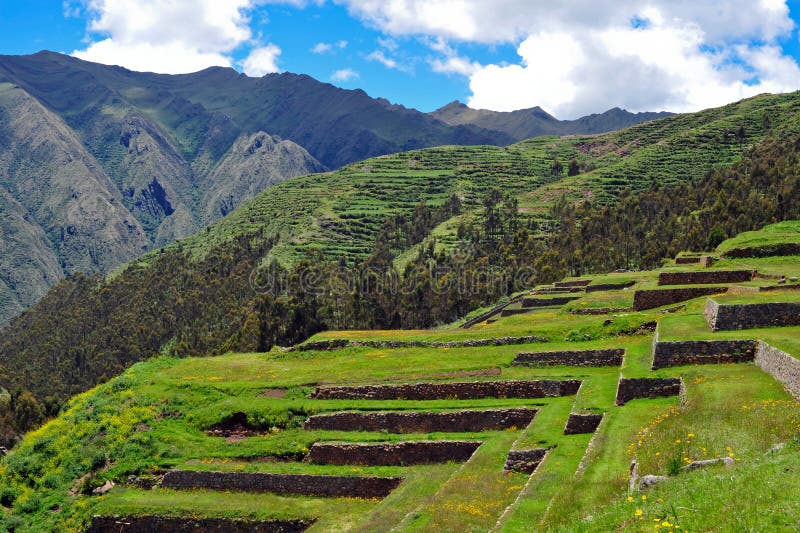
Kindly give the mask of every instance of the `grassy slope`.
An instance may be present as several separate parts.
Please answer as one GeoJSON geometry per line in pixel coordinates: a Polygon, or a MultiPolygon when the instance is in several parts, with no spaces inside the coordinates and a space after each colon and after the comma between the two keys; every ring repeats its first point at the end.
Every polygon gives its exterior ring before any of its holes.
{"type": "Polygon", "coordinates": [[[717,252],[724,253],[737,248],[742,248],[755,247],[774,244],[792,243],[796,242],[800,236],[800,221],[785,221],[767,226],[757,231],[745,232],[723,242],[717,248],[717,252]]]}
{"type": "MultiPolygon", "coordinates": [[[[5,509],[5,523],[17,521],[23,530],[78,529],[93,514],[164,514],[261,518],[320,517],[312,530],[507,531],[552,530],[579,531],[652,529],[656,521],[689,530],[731,529],[742,523],[752,530],[796,528],[798,486],[790,481],[798,466],[796,443],[773,455],[763,455],[777,443],[791,440],[800,428],[800,406],[770,377],[751,364],[679,367],[650,372],[652,336],[648,334],[619,335],[620,329],[657,319],[662,338],[762,338],[800,357],[800,332],[793,328],[711,333],[701,322],[702,297],[689,303],[685,310],[665,316],[656,311],[605,316],[576,316],[561,308],[505,318],[470,331],[447,326],[435,331],[329,332],[317,338],[410,339],[434,340],[536,334],[550,338],[551,342],[486,348],[350,348],[329,352],[275,352],[186,359],[159,358],[136,365],[120,377],[75,398],[61,416],[31,434],[0,465],[1,493],[16,495],[14,509],[5,509]],[[75,496],[67,492],[85,472],[93,471],[92,487],[106,479],[124,480],[129,473],[147,473],[161,468],[357,475],[402,475],[406,482],[383,501],[190,491],[152,490],[118,487],[105,497],[75,496]],[[480,433],[412,435],[301,430],[298,424],[310,413],[341,410],[488,408],[517,405],[537,406],[540,410],[530,427],[480,433]],[[535,400],[504,399],[424,401],[309,400],[306,395],[319,383],[367,384],[371,383],[576,377],[584,382],[578,396],[535,400]],[[483,440],[484,444],[468,463],[406,467],[342,467],[311,465],[295,459],[318,440],[381,441],[419,439],[462,438],[483,440]],[[623,368],[515,367],[509,364],[519,351],[598,348],[626,347],[627,353],[623,368]],[[681,405],[676,398],[635,400],[620,408],[613,405],[619,374],[629,377],[682,376],[687,387],[687,404],[681,405]],[[643,473],[663,474],[688,460],[733,454],[737,467],[684,473],[643,496],[626,492],[628,463],[636,456],[643,473]],[[270,432],[233,443],[206,434],[203,430],[239,410],[270,432]],[[531,477],[500,472],[507,450],[554,445],[538,472],[531,477]],[[562,428],[570,411],[607,413],[596,435],[563,435],[562,428]],[[465,378],[453,372],[498,369],[503,374],[465,378]],[[293,456],[288,462],[251,461],[258,456],[293,456]],[[283,399],[263,395],[264,389],[285,389],[283,399]],[[766,517],[761,511],[767,507],[776,511],[766,517]]],[[[657,272],[636,274],[639,283],[652,282],[657,272]]]]}

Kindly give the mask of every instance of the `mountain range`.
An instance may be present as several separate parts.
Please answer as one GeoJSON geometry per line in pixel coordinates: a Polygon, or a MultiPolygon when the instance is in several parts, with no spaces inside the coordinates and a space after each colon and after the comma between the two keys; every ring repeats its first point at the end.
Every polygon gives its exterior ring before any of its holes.
{"type": "Polygon", "coordinates": [[[373,156],[439,145],[505,145],[535,134],[593,133],[613,130],[654,118],[659,114],[633,114],[618,109],[572,121],[559,121],[537,108],[509,113],[471,110],[457,103],[428,114],[370,97],[361,90],[343,90],[304,75],[285,73],[251,78],[232,69],[215,67],[187,75],[162,75],[91,63],[57,53],[42,52],[27,56],[0,56],[0,251],[0,325],[36,301],[59,279],[77,272],[108,272],[152,249],[190,235],[227,214],[268,186],[292,177],[334,169],[373,156]]]}

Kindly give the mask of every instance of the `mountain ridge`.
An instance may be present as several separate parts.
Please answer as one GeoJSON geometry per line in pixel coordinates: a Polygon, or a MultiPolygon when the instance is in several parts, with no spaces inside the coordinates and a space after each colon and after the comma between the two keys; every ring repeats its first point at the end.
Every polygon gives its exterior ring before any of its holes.
{"type": "Polygon", "coordinates": [[[616,106],[602,113],[595,113],[572,120],[560,120],[547,112],[539,106],[507,112],[471,108],[462,102],[455,100],[428,114],[451,125],[471,125],[503,132],[511,136],[517,141],[540,135],[596,134],[609,132],[646,121],[673,116],[671,112],[646,112],[632,113],[616,106]]]}

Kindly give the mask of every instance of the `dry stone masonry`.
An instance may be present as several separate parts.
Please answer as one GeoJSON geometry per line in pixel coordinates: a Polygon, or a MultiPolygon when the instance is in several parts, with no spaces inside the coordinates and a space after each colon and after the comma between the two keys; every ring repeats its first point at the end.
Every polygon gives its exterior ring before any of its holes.
{"type": "Polygon", "coordinates": [[[586,287],[586,293],[601,291],[622,290],[631,287],[637,283],[634,281],[627,281],[629,282],[617,283],[611,283],[591,285],[586,287]]]}
{"type": "Polygon", "coordinates": [[[709,297],[704,310],[704,316],[710,328],[715,331],[722,330],[732,330],[782,326],[800,325],[800,302],[783,302],[729,305],[721,305],[709,297]]]}
{"type": "Polygon", "coordinates": [[[527,427],[539,411],[534,408],[509,408],[511,409],[467,410],[444,412],[367,412],[347,411],[309,417],[302,427],[307,430],[363,431],[399,433],[474,432],[490,430],[502,430],[527,427]]]}
{"type": "Polygon", "coordinates": [[[214,533],[298,533],[306,530],[313,524],[315,520],[252,520],[220,518],[171,517],[159,516],[95,516],[86,533],[178,533],[182,532],[193,533],[201,532],[214,533]]]}
{"type": "Polygon", "coordinates": [[[762,257],[783,256],[800,255],[800,243],[783,243],[781,244],[774,244],[751,247],[734,248],[724,253],[722,257],[731,258],[762,257]]]}
{"type": "Polygon", "coordinates": [[[679,378],[620,378],[616,398],[616,405],[623,405],[632,399],[676,396],[680,395],[682,388],[682,380],[679,378]]]}
{"type": "Polygon", "coordinates": [[[755,363],[763,370],[771,375],[778,381],[782,383],[794,398],[800,400],[800,361],[787,353],[761,341],[758,345],[755,359],[755,363]]]}
{"type": "Polygon", "coordinates": [[[401,483],[402,478],[387,477],[335,476],[324,475],[280,474],[253,472],[225,472],[172,470],[166,473],[161,483],[161,487],[181,490],[192,489],[204,489],[208,490],[287,494],[324,497],[384,498],[401,483]]]}
{"type": "Polygon", "coordinates": [[[603,350],[559,351],[545,352],[519,353],[513,361],[513,365],[518,366],[590,366],[594,367],[609,366],[621,366],[625,352],[625,349],[605,349],[603,350]]]}
{"type": "Polygon", "coordinates": [[[660,289],[646,290],[637,290],[634,294],[634,310],[638,311],[655,308],[685,301],[704,296],[726,292],[727,287],[689,287],[685,288],[660,289]]]}
{"type": "Polygon", "coordinates": [[[588,414],[570,413],[569,417],[564,430],[565,435],[594,433],[601,422],[603,418],[603,414],[596,414],[592,413],[588,414]]]}
{"type": "Polygon", "coordinates": [[[512,450],[508,452],[507,459],[504,468],[506,472],[511,471],[532,474],[538,467],[544,459],[547,453],[547,448],[536,448],[525,450],[512,450]]]}
{"type": "Polygon", "coordinates": [[[566,297],[538,298],[523,298],[521,306],[527,309],[550,306],[559,306],[564,305],[572,301],[581,298],[574,296],[569,297],[565,296],[566,297]]]}
{"type": "Polygon", "coordinates": [[[658,334],[654,338],[653,363],[651,368],[655,369],[683,365],[736,363],[753,361],[756,350],[756,340],[724,340],[702,341],[684,341],[664,342],[658,341],[658,334]]]}
{"type": "Polygon", "coordinates": [[[749,270],[735,270],[733,271],[701,271],[679,272],[660,272],[658,279],[658,285],[696,285],[713,284],[736,283],[750,281],[753,277],[753,272],[749,270]]]}
{"type": "Polygon", "coordinates": [[[308,453],[308,461],[317,464],[346,465],[381,466],[405,466],[412,465],[467,461],[482,443],[481,441],[410,441],[394,443],[318,443],[313,444],[308,453]]]}
{"type": "Polygon", "coordinates": [[[467,400],[489,398],[535,398],[569,396],[576,394],[581,384],[581,380],[510,380],[508,381],[487,381],[444,383],[426,383],[391,385],[337,386],[326,386],[317,388],[310,398],[323,400],[340,399],[385,400],[424,400],[457,399],[467,400]]]}
{"type": "Polygon", "coordinates": [[[289,348],[288,351],[329,351],[353,347],[363,347],[380,349],[413,348],[419,347],[426,348],[453,348],[470,347],[501,346],[544,342],[548,343],[549,339],[537,336],[522,336],[520,337],[504,337],[484,339],[470,339],[451,341],[436,341],[432,342],[420,341],[402,341],[396,340],[376,341],[337,339],[313,341],[289,348]]]}

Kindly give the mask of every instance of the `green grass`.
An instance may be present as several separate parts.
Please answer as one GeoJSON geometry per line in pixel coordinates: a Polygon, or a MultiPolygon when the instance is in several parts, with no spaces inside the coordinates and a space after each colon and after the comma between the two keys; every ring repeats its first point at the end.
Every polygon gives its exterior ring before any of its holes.
{"type": "Polygon", "coordinates": [[[722,253],[728,252],[734,249],[757,247],[776,244],[795,243],[800,239],[800,221],[786,221],[768,225],[759,230],[755,231],[744,232],[722,242],[717,248],[717,252],[722,253]]]}
{"type": "MultiPolygon", "coordinates": [[[[762,487],[777,468],[797,469],[797,445],[768,458],[763,454],[778,442],[790,441],[800,429],[800,407],[776,381],[753,364],[686,366],[651,371],[653,333],[639,329],[643,323],[657,321],[661,340],[753,338],[762,340],[800,357],[800,327],[711,332],[702,315],[705,298],[697,298],[675,313],[619,312],[601,316],[575,315],[567,307],[540,310],[465,329],[452,325],[424,331],[331,331],[311,339],[446,341],[528,335],[544,336],[549,341],[507,346],[383,348],[351,347],[337,350],[230,354],[207,358],[156,358],[133,366],[126,373],[72,400],[61,415],[30,435],[0,463],[0,495],[16,497],[13,506],[3,511],[0,524],[15,525],[19,531],[81,531],[93,514],[157,514],[254,518],[318,518],[312,531],[560,531],[635,530],[651,528],[655,517],[691,530],[726,530],[741,522],[753,530],[791,528],[798,492],[784,480],[762,487]],[[143,490],[123,485],[129,475],[148,475],[172,468],[192,470],[403,477],[403,483],[383,501],[207,491],[143,490]],[[531,406],[540,410],[528,428],[465,433],[395,434],[383,432],[305,431],[300,425],[308,415],[343,410],[439,411],[531,406]],[[369,384],[497,380],[507,379],[581,379],[582,385],[577,396],[535,399],[491,398],[475,400],[312,400],[307,397],[319,384],[369,384]],[[405,467],[315,465],[301,460],[306,450],[319,441],[376,442],[429,439],[476,439],[483,443],[468,462],[405,467]],[[516,367],[511,363],[518,352],[595,349],[624,348],[626,353],[622,367],[516,367]],[[666,474],[686,460],[731,454],[740,461],[732,469],[677,474],[670,482],[628,502],[627,482],[630,460],[638,459],[641,473],[666,474]],[[630,377],[682,377],[688,389],[684,406],[677,397],[633,400],[618,408],[614,403],[619,375],[630,377]],[[548,446],[548,455],[533,476],[502,472],[508,450],[548,446]],[[207,428],[240,411],[262,432],[236,441],[206,434],[207,428]],[[604,412],[603,423],[594,435],[563,435],[569,412],[604,412]],[[123,484],[101,498],[81,495],[108,478],[123,484]],[[767,500],[779,512],[766,519],[754,513],[767,500]],[[283,389],[283,398],[263,394],[270,389],[283,389]],[[697,490],[713,494],[700,500],[697,490]]],[[[578,294],[584,304],[596,306],[630,297],[631,290],[578,294]]],[[[789,297],[779,292],[720,296],[720,302],[752,302],[789,297]]],[[[639,287],[654,283],[658,272],[626,273],[639,287]]],[[[591,276],[599,282],[623,276],[591,276]]]]}

